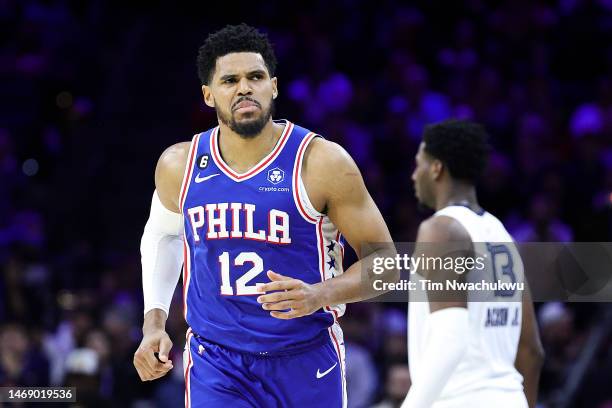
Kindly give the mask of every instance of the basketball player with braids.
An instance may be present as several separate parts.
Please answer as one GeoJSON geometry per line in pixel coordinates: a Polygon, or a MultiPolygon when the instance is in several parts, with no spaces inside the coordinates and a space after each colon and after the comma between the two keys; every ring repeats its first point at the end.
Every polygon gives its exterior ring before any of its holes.
{"type": "MultiPolygon", "coordinates": [[[[189,326],[184,357],[187,407],[346,407],[344,344],[338,320],[345,310],[343,306],[381,293],[364,289],[361,280],[361,265],[376,254],[372,251],[361,252],[362,244],[392,242],[383,218],[366,189],[357,166],[343,148],[288,120],[273,120],[274,100],[278,94],[275,55],[266,36],[245,24],[226,27],[209,36],[199,51],[198,68],[205,103],[217,111],[218,125],[193,137],[192,141],[173,145],[160,156],[155,173],[156,189],[141,244],[145,311],[142,340],[133,360],[142,381],[158,379],[174,367],[168,356],[172,344],[164,328],[170,302],[183,263],[183,313],[189,326]],[[360,260],[343,272],[342,263],[345,239],[355,250],[360,260]]],[[[390,271],[389,280],[397,280],[396,271],[390,271]]]]}

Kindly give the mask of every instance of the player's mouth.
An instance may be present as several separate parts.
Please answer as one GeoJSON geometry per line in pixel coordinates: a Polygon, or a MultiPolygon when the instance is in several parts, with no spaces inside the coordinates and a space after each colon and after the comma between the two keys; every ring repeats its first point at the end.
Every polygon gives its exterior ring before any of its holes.
{"type": "Polygon", "coordinates": [[[259,109],[260,109],[260,106],[256,101],[252,100],[243,100],[234,105],[233,111],[237,113],[245,113],[254,112],[259,109]]]}

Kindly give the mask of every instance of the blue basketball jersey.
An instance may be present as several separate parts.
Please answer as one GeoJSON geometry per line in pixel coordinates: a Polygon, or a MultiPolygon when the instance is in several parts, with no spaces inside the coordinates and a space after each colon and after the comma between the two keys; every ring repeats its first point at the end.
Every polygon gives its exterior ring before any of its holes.
{"type": "Polygon", "coordinates": [[[266,353],[286,349],[312,340],[324,334],[338,342],[330,328],[344,311],[344,305],[327,307],[305,317],[289,320],[275,319],[257,303],[257,286],[270,281],[265,273],[269,270],[313,284],[341,274],[343,250],[340,233],[327,216],[318,212],[309,201],[301,177],[301,168],[306,147],[317,135],[288,121],[276,121],[286,125],[274,149],[248,172],[240,174],[232,170],[222,159],[219,148],[219,126],[194,136],[181,190],[180,203],[185,222],[183,284],[183,295],[185,319],[194,332],[212,342],[245,352],[266,353]]]}

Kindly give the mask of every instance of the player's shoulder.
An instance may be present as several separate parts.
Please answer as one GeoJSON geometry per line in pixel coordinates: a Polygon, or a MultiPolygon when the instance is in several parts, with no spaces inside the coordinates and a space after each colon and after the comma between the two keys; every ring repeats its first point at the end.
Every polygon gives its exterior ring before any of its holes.
{"type": "Polygon", "coordinates": [[[178,198],[182,181],[187,163],[191,142],[181,142],[170,146],[163,151],[158,161],[155,172],[155,182],[158,195],[165,206],[172,211],[179,212],[178,205],[178,198]]]}
{"type": "Polygon", "coordinates": [[[361,174],[356,164],[346,150],[336,143],[317,137],[311,141],[305,154],[302,169],[302,178],[311,201],[319,211],[324,212],[329,204],[340,199],[350,199],[364,193],[365,187],[361,174]]]}
{"type": "Polygon", "coordinates": [[[172,145],[166,148],[162,153],[159,159],[159,163],[168,166],[175,166],[177,162],[181,162],[184,164],[187,160],[190,150],[191,142],[185,141],[187,142],[180,142],[172,145]]]}
{"type": "Polygon", "coordinates": [[[336,143],[325,139],[321,137],[315,137],[309,144],[306,150],[304,160],[309,166],[324,172],[334,171],[351,168],[356,168],[357,166],[347,151],[343,147],[336,143]]]}
{"type": "Polygon", "coordinates": [[[445,215],[433,215],[420,224],[418,232],[418,240],[422,242],[439,242],[462,241],[471,241],[470,235],[463,225],[455,218],[445,215]]]}
{"type": "Polygon", "coordinates": [[[179,176],[182,178],[187,162],[191,145],[191,142],[181,142],[172,145],[165,149],[160,156],[157,164],[156,173],[159,174],[165,174],[179,176]]]}

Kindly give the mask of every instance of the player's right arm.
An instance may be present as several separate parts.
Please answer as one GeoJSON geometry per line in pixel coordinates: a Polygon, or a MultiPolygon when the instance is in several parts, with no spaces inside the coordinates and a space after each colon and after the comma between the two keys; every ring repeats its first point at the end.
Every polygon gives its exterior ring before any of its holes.
{"type": "MultiPolygon", "coordinates": [[[[467,307],[467,293],[463,291],[433,291],[427,290],[430,312],[427,321],[427,331],[422,335],[426,338],[422,352],[418,378],[414,378],[408,394],[400,408],[413,408],[430,407],[438,398],[467,351],[469,334],[469,319],[467,307]]],[[[433,216],[421,224],[418,231],[415,253],[425,259],[443,259],[469,256],[473,258],[471,237],[462,225],[455,219],[445,216],[433,216]]],[[[448,281],[465,281],[465,277],[451,269],[436,267],[434,262],[433,266],[422,265],[417,272],[422,277],[433,282],[440,283],[445,287],[448,281]]]]}
{"type": "Polygon", "coordinates": [[[533,305],[529,291],[525,290],[523,293],[522,308],[522,325],[517,354],[515,361],[515,368],[523,375],[524,392],[530,408],[536,407],[539,381],[540,374],[544,359],[544,351],[539,336],[533,305]]]}
{"type": "Polygon", "coordinates": [[[190,146],[189,142],[174,144],[163,152],[157,164],[155,175],[156,190],[153,196],[150,215],[141,240],[142,268],[144,307],[143,339],[134,356],[134,365],[142,381],[154,380],[165,375],[173,366],[168,356],[172,343],[165,329],[170,303],[180,274],[181,262],[182,229],[183,221],[179,206],[179,195],[190,146]],[[159,361],[154,353],[159,353],[159,361]]]}

